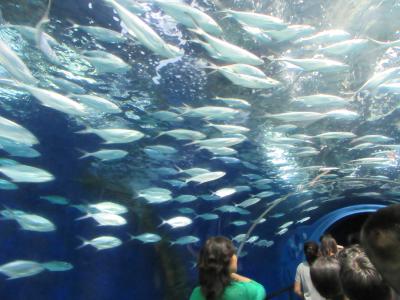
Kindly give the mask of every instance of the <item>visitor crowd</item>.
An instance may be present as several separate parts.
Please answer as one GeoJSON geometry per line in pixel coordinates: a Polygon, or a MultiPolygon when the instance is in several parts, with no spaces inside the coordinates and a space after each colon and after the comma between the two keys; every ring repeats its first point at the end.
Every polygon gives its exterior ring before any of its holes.
{"type": "MultiPolygon", "coordinates": [[[[306,260],[297,267],[294,286],[294,292],[304,300],[399,300],[400,290],[400,204],[386,207],[371,215],[362,227],[360,244],[353,244],[345,248],[337,244],[334,238],[328,234],[321,237],[320,244],[310,240],[304,244],[304,252],[306,260]]],[[[199,286],[194,289],[189,300],[266,300],[266,293],[264,287],[255,281],[237,274],[237,256],[232,241],[224,237],[210,237],[201,249],[198,261],[199,281],[199,286]]]]}

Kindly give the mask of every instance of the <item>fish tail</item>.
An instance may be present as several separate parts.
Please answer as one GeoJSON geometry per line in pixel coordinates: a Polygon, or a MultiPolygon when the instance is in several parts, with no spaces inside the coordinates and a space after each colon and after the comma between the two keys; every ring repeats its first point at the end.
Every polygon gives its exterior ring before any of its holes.
{"type": "Polygon", "coordinates": [[[162,222],[157,228],[159,228],[163,226],[163,225],[167,223],[166,222],[163,218],[162,220],[161,218],[162,222]]]}
{"type": "Polygon", "coordinates": [[[70,23],[73,25],[66,28],[67,29],[76,28],[80,27],[79,26],[76,22],[69,18],[65,19],[70,23]]]}
{"type": "Polygon", "coordinates": [[[43,26],[44,24],[50,22],[49,15],[52,3],[52,0],[49,0],[48,3],[46,10],[44,14],[40,20],[37,24],[35,28],[36,28],[36,40],[37,46],[40,50],[40,41],[43,34],[43,26]]]}
{"type": "Polygon", "coordinates": [[[81,236],[78,236],[76,237],[82,241],[82,244],[75,249],[79,249],[91,244],[90,241],[87,240],[81,236]]]}
{"type": "Polygon", "coordinates": [[[130,240],[134,240],[138,238],[137,237],[129,233],[128,232],[128,237],[129,235],[130,240]]]}
{"type": "Polygon", "coordinates": [[[89,218],[93,215],[92,214],[91,212],[87,212],[87,214],[83,216],[76,219],[74,220],[77,221],[89,218]]]}
{"type": "Polygon", "coordinates": [[[83,155],[78,158],[81,159],[86,158],[91,156],[92,154],[86,151],[81,149],[76,149],[83,154],[83,155]]]}
{"type": "Polygon", "coordinates": [[[90,127],[86,127],[85,129],[78,131],[75,133],[82,134],[86,134],[91,133],[93,132],[91,128],[90,127]]]}

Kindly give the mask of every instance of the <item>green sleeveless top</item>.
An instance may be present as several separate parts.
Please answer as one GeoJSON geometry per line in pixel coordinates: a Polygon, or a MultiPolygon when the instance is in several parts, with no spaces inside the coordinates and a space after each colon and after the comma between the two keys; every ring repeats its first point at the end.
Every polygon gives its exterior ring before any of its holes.
{"type": "MultiPolygon", "coordinates": [[[[264,287],[260,284],[254,281],[243,282],[233,281],[225,290],[223,296],[220,300],[264,300],[266,297],[266,293],[264,287]]],[[[204,296],[202,295],[200,287],[196,287],[193,291],[191,295],[190,300],[205,300],[204,296]]]]}

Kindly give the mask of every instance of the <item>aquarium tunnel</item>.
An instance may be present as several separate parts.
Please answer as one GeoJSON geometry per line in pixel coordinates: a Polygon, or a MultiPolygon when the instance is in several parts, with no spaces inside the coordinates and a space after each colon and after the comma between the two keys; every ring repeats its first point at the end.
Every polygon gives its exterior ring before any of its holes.
{"type": "Polygon", "coordinates": [[[400,2],[396,0],[70,0],[0,0],[0,298],[8,300],[126,300],[185,300],[198,284],[197,259],[201,247],[209,237],[223,235],[233,240],[238,256],[238,273],[256,280],[265,287],[268,299],[297,299],[292,290],[297,265],[304,259],[303,244],[309,240],[319,241],[321,235],[329,233],[345,246],[355,239],[367,217],[377,209],[399,202],[400,95],[400,2]]]}

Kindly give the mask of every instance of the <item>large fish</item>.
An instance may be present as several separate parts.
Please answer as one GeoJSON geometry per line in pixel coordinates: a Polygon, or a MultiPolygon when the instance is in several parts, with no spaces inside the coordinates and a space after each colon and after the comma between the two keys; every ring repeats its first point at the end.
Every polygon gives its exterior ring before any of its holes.
{"type": "Polygon", "coordinates": [[[288,27],[288,24],[284,23],[284,21],[276,17],[258,13],[240,11],[228,10],[223,10],[227,15],[235,19],[240,23],[246,25],[258,28],[265,30],[282,30],[288,27]]]}
{"type": "Polygon", "coordinates": [[[175,46],[169,44],[164,41],[153,29],[137,16],[116,1],[114,0],[104,0],[105,2],[110,4],[117,12],[129,34],[130,34],[136,39],[144,46],[156,54],[166,58],[173,58],[184,55],[184,51],[175,46]]]}
{"type": "Polygon", "coordinates": [[[263,60],[254,54],[240,47],[221,39],[215,37],[207,33],[199,27],[190,30],[194,32],[201,36],[207,43],[202,42],[201,44],[210,55],[214,58],[218,60],[234,63],[240,63],[252,65],[261,65],[265,62],[263,60]]]}
{"type": "Polygon", "coordinates": [[[1,66],[5,68],[15,79],[22,82],[26,84],[36,84],[38,81],[32,74],[31,72],[24,62],[18,56],[4,41],[0,40],[0,62],[1,66]]]}
{"type": "Polygon", "coordinates": [[[193,7],[183,2],[178,1],[160,0],[155,0],[155,3],[167,14],[174,18],[178,22],[190,28],[195,28],[198,26],[208,33],[218,36],[222,34],[222,30],[220,26],[209,16],[205,13],[200,10],[193,7]],[[196,19],[196,22],[192,21],[196,19]]]}
{"type": "MultiPolygon", "coordinates": [[[[0,116],[0,137],[15,143],[18,144],[22,144],[27,146],[31,146],[39,143],[38,139],[28,130],[20,125],[12,121],[0,116]]],[[[2,144],[1,140],[0,144],[2,144]]]]}

